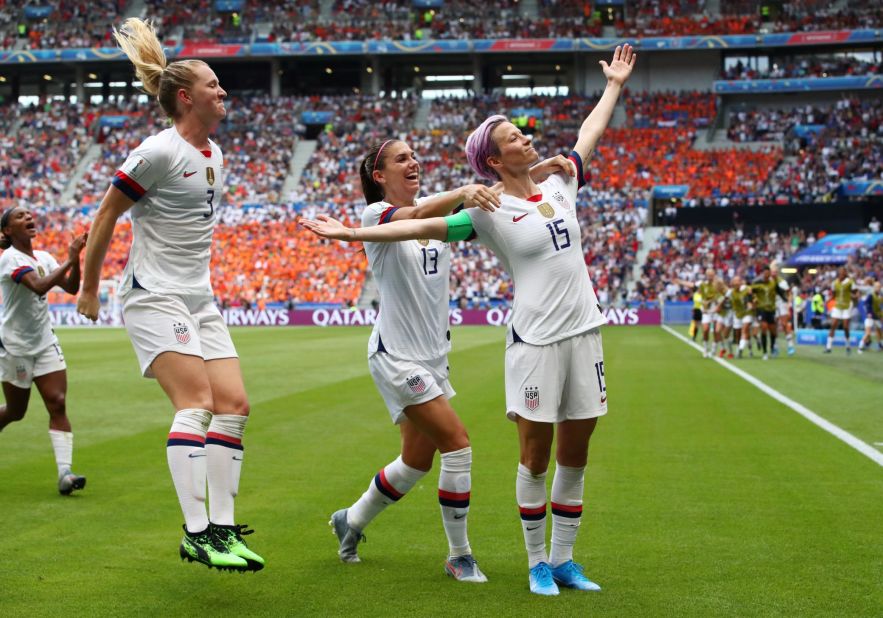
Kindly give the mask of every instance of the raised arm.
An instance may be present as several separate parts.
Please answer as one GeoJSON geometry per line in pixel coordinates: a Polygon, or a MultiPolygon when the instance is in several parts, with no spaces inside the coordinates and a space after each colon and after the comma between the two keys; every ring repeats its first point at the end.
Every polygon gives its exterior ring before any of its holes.
{"type": "Polygon", "coordinates": [[[114,228],[119,217],[134,205],[134,201],[114,186],[110,186],[105,195],[93,221],[87,241],[83,282],[77,305],[78,312],[92,320],[97,320],[100,304],[98,296],[101,268],[113,235],[114,228]]]}
{"type": "Polygon", "coordinates": [[[600,100],[583,123],[580,129],[577,142],[574,149],[583,161],[584,170],[589,157],[610,121],[617,101],[625,84],[633,69],[637,56],[629,44],[616,47],[611,64],[600,60],[604,75],[607,79],[607,85],[600,100]]]}
{"type": "Polygon", "coordinates": [[[448,224],[444,218],[436,217],[428,219],[407,219],[364,228],[349,228],[337,220],[325,215],[317,215],[318,221],[303,219],[299,221],[301,225],[316,234],[323,237],[351,242],[361,241],[372,242],[392,242],[417,239],[424,239],[446,240],[448,233],[448,224]]]}

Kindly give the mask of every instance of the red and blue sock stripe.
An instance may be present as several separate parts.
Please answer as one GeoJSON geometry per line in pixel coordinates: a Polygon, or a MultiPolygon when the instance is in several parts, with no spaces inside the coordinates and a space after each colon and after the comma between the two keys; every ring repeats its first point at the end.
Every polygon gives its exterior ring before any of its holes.
{"type": "Polygon", "coordinates": [[[556,516],[571,518],[581,518],[583,508],[581,504],[577,505],[568,505],[552,502],[551,505],[552,514],[556,516]]]}
{"type": "Polygon", "coordinates": [[[470,501],[470,492],[450,492],[445,490],[439,489],[438,494],[439,503],[443,506],[455,508],[468,508],[470,501]]]}
{"type": "Polygon", "coordinates": [[[544,519],[546,516],[546,506],[545,502],[542,506],[536,507],[529,507],[519,506],[520,515],[522,520],[529,521],[535,521],[544,519]]]}
{"type": "Polygon", "coordinates": [[[385,473],[385,469],[381,469],[375,476],[374,481],[376,488],[384,495],[393,501],[397,501],[402,498],[404,494],[396,490],[386,477],[385,473]]]}
{"type": "Polygon", "coordinates": [[[242,446],[241,439],[215,432],[208,432],[206,435],[206,445],[217,445],[236,450],[243,451],[244,447],[242,446]]]}
{"type": "Polygon", "coordinates": [[[168,436],[167,447],[176,446],[188,446],[192,447],[203,448],[205,444],[205,437],[200,435],[180,432],[171,432],[168,436]]]}

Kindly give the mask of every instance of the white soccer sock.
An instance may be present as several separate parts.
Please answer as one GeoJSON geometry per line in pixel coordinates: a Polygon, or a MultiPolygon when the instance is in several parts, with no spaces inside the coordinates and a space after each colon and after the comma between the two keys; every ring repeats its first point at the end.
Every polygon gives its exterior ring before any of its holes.
{"type": "Polygon", "coordinates": [[[244,450],[242,443],[247,416],[215,413],[208,428],[205,447],[209,496],[210,521],[216,524],[229,526],[235,524],[234,509],[234,499],[237,495],[244,450]]]}
{"type": "Polygon", "coordinates": [[[64,471],[69,471],[72,465],[73,434],[71,432],[49,429],[49,435],[55,455],[59,478],[64,471]]]}
{"type": "Polygon", "coordinates": [[[717,348],[717,342],[715,341],[714,340],[711,344],[711,353],[713,356],[716,352],[717,348]]]}
{"type": "Polygon", "coordinates": [[[793,332],[786,333],[786,341],[789,346],[793,345],[793,334],[793,332]]]}
{"type": "Polygon", "coordinates": [[[739,345],[739,350],[743,350],[747,348],[748,346],[748,339],[743,337],[744,338],[740,338],[739,345]]]}
{"type": "Polygon", "coordinates": [[[456,451],[441,454],[441,467],[438,494],[444,528],[449,544],[449,555],[453,557],[472,554],[467,535],[467,515],[469,510],[471,482],[472,447],[467,447],[456,451]]]}
{"type": "Polygon", "coordinates": [[[525,544],[528,553],[529,567],[532,568],[541,562],[548,562],[545,539],[546,533],[546,472],[534,476],[526,466],[519,463],[516,482],[516,498],[519,508],[525,544]]]}
{"type": "Polygon", "coordinates": [[[550,559],[550,564],[554,567],[573,559],[573,548],[581,522],[585,467],[569,467],[557,464],[552,486],[551,505],[553,526],[550,559]]]}
{"type": "Polygon", "coordinates": [[[186,530],[193,533],[201,532],[209,526],[205,507],[206,461],[204,445],[207,427],[211,416],[209,411],[201,409],[183,409],[176,413],[168,438],[167,447],[167,459],[173,481],[185,519],[186,530]]]}
{"type": "Polygon", "coordinates": [[[833,341],[833,337],[829,336],[828,335],[826,345],[826,349],[830,350],[832,347],[833,341]]]}
{"type": "Polygon", "coordinates": [[[347,510],[347,521],[348,525],[358,531],[362,531],[376,516],[388,506],[398,501],[427,473],[409,466],[403,462],[400,456],[375,475],[368,488],[358,500],[347,510]]]}

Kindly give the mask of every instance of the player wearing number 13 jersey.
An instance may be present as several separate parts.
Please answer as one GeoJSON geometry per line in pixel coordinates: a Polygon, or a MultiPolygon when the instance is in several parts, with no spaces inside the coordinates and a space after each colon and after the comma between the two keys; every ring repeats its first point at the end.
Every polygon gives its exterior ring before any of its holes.
{"type": "Polygon", "coordinates": [[[582,567],[573,561],[572,553],[581,517],[584,477],[589,441],[599,416],[608,411],[600,327],[604,321],[585,266],[575,208],[577,189],[584,183],[585,163],[605,129],[636,58],[629,44],[616,49],[612,63],[601,62],[608,85],[591,114],[584,120],[571,156],[577,172],[575,181],[558,174],[537,185],[529,170],[538,157],[529,137],[502,116],[490,116],[467,138],[466,151],[471,168],[482,177],[503,183],[502,207],[493,213],[465,211],[443,218],[397,222],[365,229],[350,229],[327,217],[301,223],[316,233],[331,238],[383,242],[427,238],[451,242],[476,237],[492,248],[511,274],[515,289],[515,300],[506,353],[506,415],[517,421],[521,451],[515,491],[529,560],[529,590],[541,595],[558,595],[558,585],[589,591],[601,588],[584,576],[582,567]],[[551,555],[546,555],[546,475],[556,426],[557,430],[556,470],[551,493],[553,524],[551,555]]]}
{"type": "Polygon", "coordinates": [[[94,320],[99,308],[97,292],[101,266],[118,217],[132,209],[133,242],[120,287],[125,323],[144,377],[155,377],[177,411],[167,439],[167,460],[185,520],[184,535],[179,548],[180,558],[227,570],[261,570],[265,561],[246,546],[241,535],[251,532],[234,520],[234,499],[237,494],[244,451],[242,441],[249,407],[235,348],[221,314],[213,302],[209,270],[216,207],[222,193],[222,152],[209,136],[226,114],[225,93],[212,69],[199,59],[168,63],[152,25],[132,17],[114,34],[118,43],[134,65],[147,93],[155,96],[173,126],[147,139],[135,149],[116,173],[95,217],[87,246],[83,287],[77,310],[94,320]],[[206,492],[210,509],[206,511],[206,492]]]}

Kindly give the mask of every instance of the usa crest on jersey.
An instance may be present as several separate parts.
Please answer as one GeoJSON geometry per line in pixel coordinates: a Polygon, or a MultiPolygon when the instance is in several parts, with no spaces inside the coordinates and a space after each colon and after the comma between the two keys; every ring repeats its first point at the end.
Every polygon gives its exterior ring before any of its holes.
{"type": "Polygon", "coordinates": [[[174,333],[177,341],[182,344],[186,344],[190,341],[191,335],[190,337],[189,329],[186,323],[176,322],[173,326],[174,333]]]}
{"type": "Polygon", "coordinates": [[[419,375],[412,375],[407,378],[406,382],[411,391],[417,394],[422,394],[426,389],[425,383],[419,375]]]}
{"type": "Polygon", "coordinates": [[[525,406],[529,411],[534,411],[538,408],[540,403],[538,386],[526,386],[524,392],[525,402],[525,406]]]}

